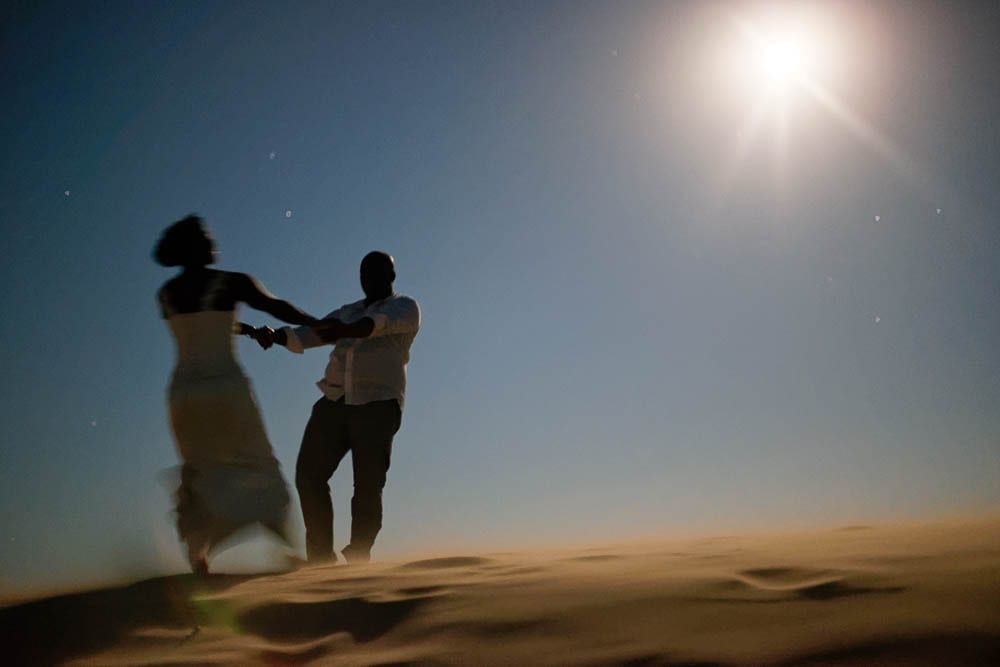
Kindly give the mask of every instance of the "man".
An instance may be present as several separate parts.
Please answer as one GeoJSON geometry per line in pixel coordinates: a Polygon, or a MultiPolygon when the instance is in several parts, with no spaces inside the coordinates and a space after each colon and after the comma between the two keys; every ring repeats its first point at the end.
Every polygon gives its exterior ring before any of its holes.
{"type": "Polygon", "coordinates": [[[280,328],[277,332],[265,326],[255,331],[254,336],[265,349],[275,342],[296,353],[324,344],[335,343],[323,378],[317,384],[324,395],[315,403],[303,436],[296,466],[296,483],[306,528],[308,561],[337,560],[333,548],[333,509],[328,483],[342,458],[351,451],[354,477],[354,493],[351,503],[352,519],[350,543],[341,551],[347,562],[367,562],[382,521],[382,492],[390,462],[392,440],[401,423],[409,350],[420,326],[420,311],[415,299],[394,293],[395,270],[392,256],[375,250],[364,257],[360,266],[360,282],[366,298],[337,309],[313,325],[280,328]]]}

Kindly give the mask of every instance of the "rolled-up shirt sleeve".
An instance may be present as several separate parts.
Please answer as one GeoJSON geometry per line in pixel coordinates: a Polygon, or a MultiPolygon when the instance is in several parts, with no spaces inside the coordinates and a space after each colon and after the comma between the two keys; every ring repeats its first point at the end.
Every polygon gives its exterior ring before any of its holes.
{"type": "Polygon", "coordinates": [[[420,325],[421,313],[416,301],[408,297],[400,297],[387,304],[377,313],[367,315],[374,321],[374,327],[370,337],[408,333],[416,333],[420,325]]]}
{"type": "MultiPolygon", "coordinates": [[[[280,328],[286,334],[286,349],[294,353],[302,354],[306,348],[307,349],[324,345],[329,343],[323,341],[309,325],[304,325],[296,327],[287,326],[280,328]]],[[[342,309],[338,309],[327,315],[324,319],[338,316],[342,309]]]]}

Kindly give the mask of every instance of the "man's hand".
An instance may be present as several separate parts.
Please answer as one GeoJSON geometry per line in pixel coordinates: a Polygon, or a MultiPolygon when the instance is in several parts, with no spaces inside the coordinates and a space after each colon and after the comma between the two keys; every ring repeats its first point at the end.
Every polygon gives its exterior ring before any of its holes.
{"type": "Polygon", "coordinates": [[[274,330],[268,326],[263,326],[253,330],[255,331],[249,335],[265,350],[269,349],[274,343],[274,330]]]}

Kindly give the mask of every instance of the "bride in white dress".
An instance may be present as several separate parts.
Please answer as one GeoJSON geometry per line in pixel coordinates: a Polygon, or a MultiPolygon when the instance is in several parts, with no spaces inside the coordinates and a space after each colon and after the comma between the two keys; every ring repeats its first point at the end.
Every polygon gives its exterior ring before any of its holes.
{"type": "Polygon", "coordinates": [[[177,345],[177,361],[168,390],[169,415],[175,442],[183,463],[176,498],[177,527],[181,541],[186,542],[191,569],[199,573],[208,572],[208,557],[216,546],[242,527],[258,522],[285,540],[285,518],[290,495],[269,442],[251,385],[234,354],[233,334],[252,334],[253,328],[235,321],[235,307],[241,302],[290,324],[309,324],[316,320],[285,301],[276,298],[246,274],[208,269],[215,260],[215,244],[200,217],[191,215],[166,229],[153,252],[160,265],[183,267],[180,273],[163,285],[158,294],[160,307],[177,345]]]}

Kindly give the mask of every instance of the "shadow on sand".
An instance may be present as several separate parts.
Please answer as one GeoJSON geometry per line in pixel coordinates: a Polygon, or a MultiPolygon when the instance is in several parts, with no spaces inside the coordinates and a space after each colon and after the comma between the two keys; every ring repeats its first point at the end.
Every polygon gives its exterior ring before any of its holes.
{"type": "Polygon", "coordinates": [[[194,630],[200,624],[199,613],[190,602],[194,596],[221,591],[256,577],[248,575],[211,575],[201,578],[187,574],[154,578],[119,587],[60,595],[0,608],[0,629],[5,664],[54,664],[96,652],[117,642],[139,628],[153,626],[194,630]]]}

